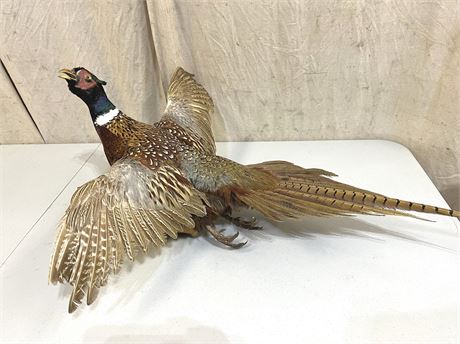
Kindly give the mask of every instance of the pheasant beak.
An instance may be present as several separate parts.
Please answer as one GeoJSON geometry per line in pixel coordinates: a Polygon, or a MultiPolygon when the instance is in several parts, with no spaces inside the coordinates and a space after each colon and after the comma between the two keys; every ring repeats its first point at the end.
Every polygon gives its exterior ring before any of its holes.
{"type": "Polygon", "coordinates": [[[75,73],[73,70],[65,69],[60,69],[58,73],[58,77],[62,78],[66,80],[70,80],[77,81],[77,78],[75,73]]]}

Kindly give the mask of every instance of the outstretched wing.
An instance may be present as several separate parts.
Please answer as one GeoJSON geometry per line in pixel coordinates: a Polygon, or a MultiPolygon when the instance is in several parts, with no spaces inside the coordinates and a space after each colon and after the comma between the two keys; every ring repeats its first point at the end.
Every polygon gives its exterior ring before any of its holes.
{"type": "Polygon", "coordinates": [[[73,312],[87,294],[87,303],[91,304],[95,300],[98,288],[106,284],[108,275],[119,267],[125,255],[132,261],[138,252],[147,252],[148,247],[164,245],[168,237],[176,239],[179,232],[193,234],[195,225],[192,216],[202,217],[206,214],[205,203],[207,202],[205,196],[191,185],[175,167],[165,166],[153,171],[132,159],[122,159],[115,163],[107,173],[79,187],[72,197],[71,202],[61,222],[51,263],[49,279],[52,283],[67,282],[74,287],[69,304],[69,312],[73,312]]]}
{"type": "Polygon", "coordinates": [[[215,144],[211,126],[211,117],[214,107],[212,99],[204,88],[194,80],[193,75],[185,71],[182,67],[178,67],[171,79],[167,96],[167,105],[162,120],[171,120],[187,130],[194,137],[200,142],[206,153],[215,154],[215,144]]]}

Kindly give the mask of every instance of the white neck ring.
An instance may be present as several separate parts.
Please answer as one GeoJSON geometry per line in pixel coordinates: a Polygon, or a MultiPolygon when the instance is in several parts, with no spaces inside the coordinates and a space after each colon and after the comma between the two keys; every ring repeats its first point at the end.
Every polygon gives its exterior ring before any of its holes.
{"type": "Polygon", "coordinates": [[[94,123],[99,126],[102,126],[107,124],[120,114],[120,113],[119,109],[115,108],[106,113],[102,114],[98,116],[97,117],[94,123]]]}

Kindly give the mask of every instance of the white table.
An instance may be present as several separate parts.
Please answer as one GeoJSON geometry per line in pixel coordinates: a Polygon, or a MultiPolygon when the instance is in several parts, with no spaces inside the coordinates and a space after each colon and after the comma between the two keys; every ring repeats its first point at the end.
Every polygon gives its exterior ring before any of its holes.
{"type": "MultiPolygon", "coordinates": [[[[265,231],[242,232],[249,240],[249,244],[240,250],[225,250],[206,238],[182,238],[151,254],[141,262],[125,264],[120,274],[113,276],[91,308],[83,305],[72,315],[66,314],[70,287],[47,285],[49,261],[56,233],[56,226],[77,186],[104,172],[108,167],[100,146],[94,144],[0,146],[1,193],[0,343],[45,343],[401,343],[460,343],[460,274],[459,223],[456,219],[425,215],[436,222],[394,217],[312,218],[275,225],[262,221],[265,231]]],[[[441,206],[447,205],[410,152],[402,146],[388,141],[315,141],[317,142],[218,143],[218,153],[244,163],[278,159],[289,160],[305,167],[319,167],[340,174],[339,180],[391,196],[441,206]]]]}

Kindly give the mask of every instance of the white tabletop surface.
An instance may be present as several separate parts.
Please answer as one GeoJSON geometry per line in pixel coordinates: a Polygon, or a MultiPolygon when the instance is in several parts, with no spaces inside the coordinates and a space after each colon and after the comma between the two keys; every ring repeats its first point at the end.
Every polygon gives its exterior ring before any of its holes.
{"type": "MultiPolygon", "coordinates": [[[[44,145],[0,146],[0,207],[1,211],[0,282],[0,343],[284,343],[460,343],[460,258],[459,221],[452,218],[424,215],[430,222],[408,218],[359,216],[352,218],[310,218],[278,224],[262,221],[264,231],[241,232],[250,242],[240,250],[225,249],[206,238],[179,238],[140,261],[125,264],[120,274],[112,277],[92,306],[83,305],[73,314],[66,313],[70,287],[47,285],[47,274],[58,222],[63,214],[76,187],[106,171],[108,167],[100,145],[92,144],[75,145],[44,145]]],[[[388,141],[314,141],[316,142],[218,143],[218,153],[245,164],[281,158],[303,166],[322,168],[340,174],[339,180],[394,197],[441,206],[446,203],[410,152],[402,146],[388,141]]],[[[224,225],[231,232],[233,225],[224,225]]]]}

